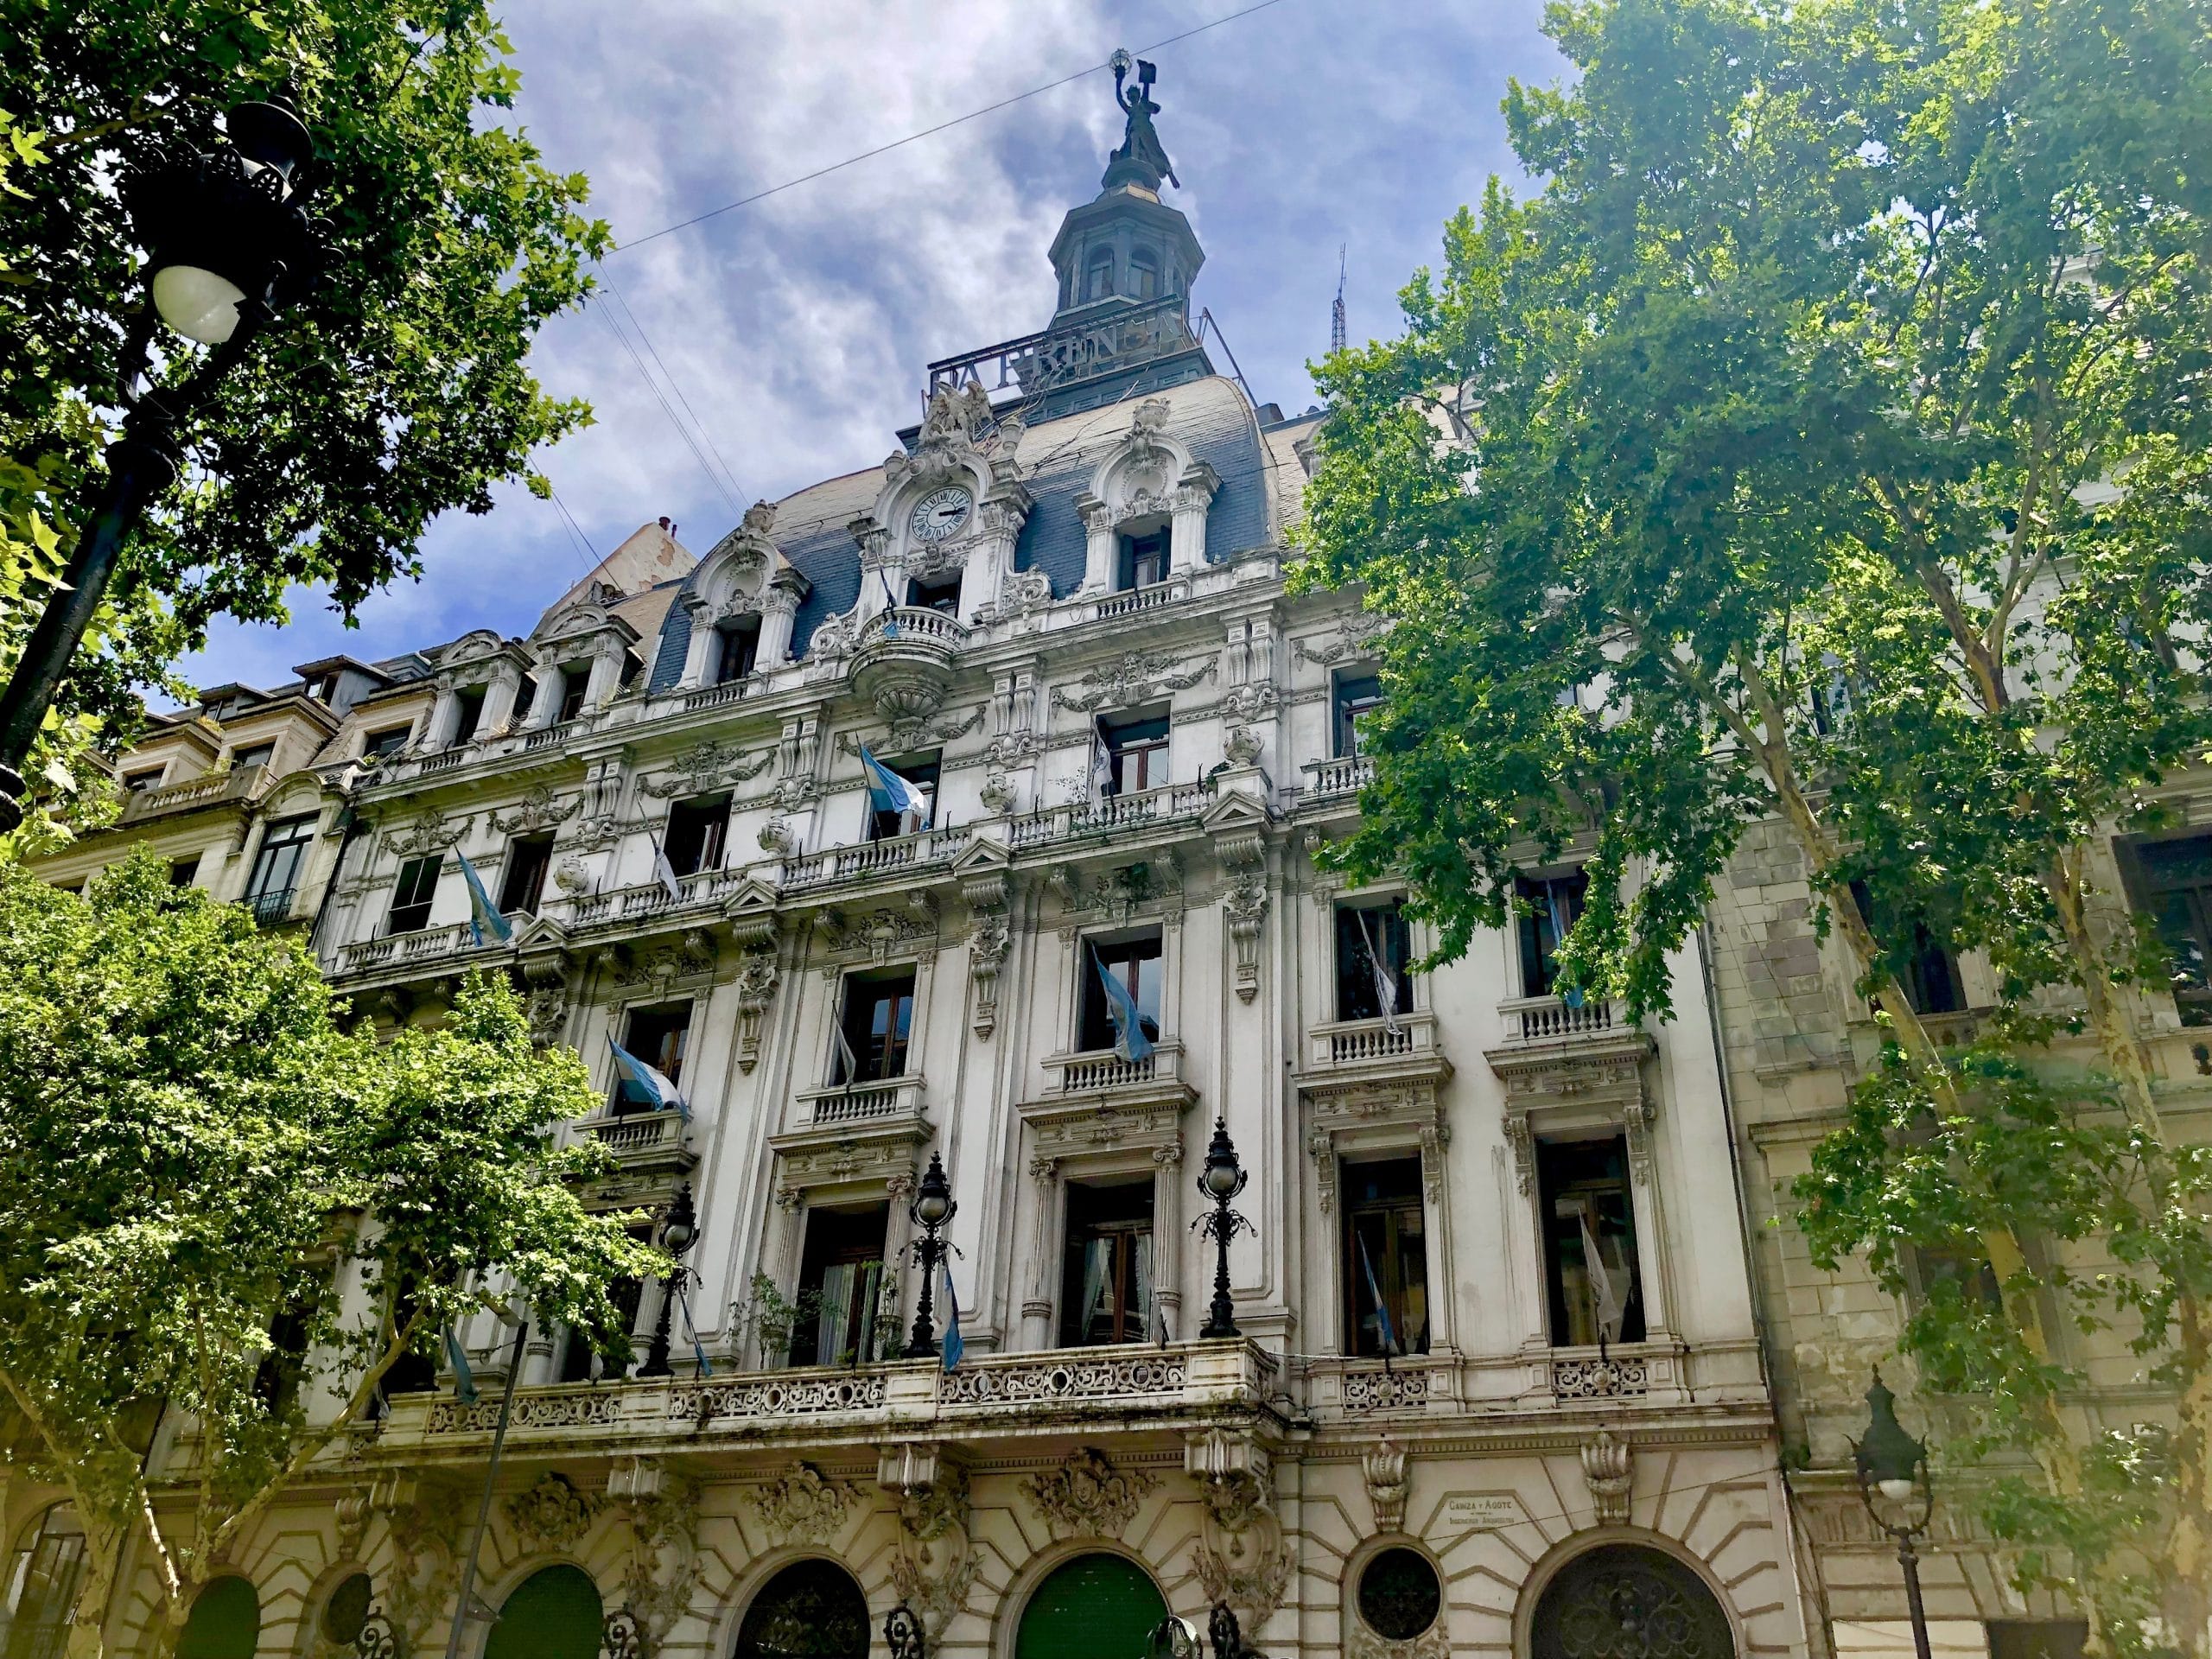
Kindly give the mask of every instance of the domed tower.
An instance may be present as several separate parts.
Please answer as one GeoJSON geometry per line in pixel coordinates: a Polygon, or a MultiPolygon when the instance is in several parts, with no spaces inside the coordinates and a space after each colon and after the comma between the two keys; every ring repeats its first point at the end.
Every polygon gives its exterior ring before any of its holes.
{"type": "Polygon", "coordinates": [[[1124,143],[1111,154],[1096,199],[1068,213],[1048,254],[1058,279],[1058,301],[1052,327],[1091,319],[1111,310],[1173,299],[1179,314],[1188,318],[1187,294],[1205,257],[1185,214],[1160,200],[1162,181],[1181,188],[1151,120],[1161,109],[1150,97],[1157,70],[1150,62],[1136,62],[1137,85],[1126,85],[1131,61],[1125,51],[1115,54],[1116,98],[1126,118],[1124,143]]]}

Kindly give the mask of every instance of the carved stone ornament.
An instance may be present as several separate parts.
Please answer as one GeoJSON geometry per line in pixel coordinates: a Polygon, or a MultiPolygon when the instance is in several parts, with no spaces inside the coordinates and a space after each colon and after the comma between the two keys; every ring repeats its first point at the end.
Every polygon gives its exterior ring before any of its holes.
{"type": "Polygon", "coordinates": [[[817,912],[814,925],[829,948],[832,959],[823,966],[824,977],[834,982],[846,965],[862,960],[877,966],[886,965],[894,953],[915,952],[931,957],[938,947],[938,919],[932,898],[918,890],[903,905],[887,906],[855,917],[833,908],[817,912]]]}
{"type": "Polygon", "coordinates": [[[1402,1532],[1408,1486],[1407,1452],[1384,1435],[1362,1456],[1363,1474],[1377,1533],[1402,1532]]]}
{"type": "Polygon", "coordinates": [[[522,964],[526,989],[525,1008],[533,1042],[545,1047],[557,1041],[566,1020],[569,1004],[569,965],[567,958],[556,953],[527,957],[522,964]]]}
{"type": "Polygon", "coordinates": [[[1292,643],[1293,656],[1300,662],[1331,668],[1347,659],[1374,655],[1375,640],[1389,626],[1387,618],[1362,611],[1345,616],[1332,633],[1294,639],[1292,643]]]}
{"type": "Polygon", "coordinates": [[[1427,1632],[1408,1640],[1395,1641],[1378,1636],[1357,1618],[1350,1621],[1344,1650],[1347,1659],[1449,1659],[1451,1649],[1446,1631],[1446,1620],[1440,1616],[1427,1632]]]}
{"type": "Polygon", "coordinates": [[[837,1532],[856,1494],[849,1484],[824,1478],[813,1465],[800,1461],[786,1475],[754,1490],[750,1505],[769,1532],[782,1542],[826,1546],[837,1532]]]}
{"type": "Polygon", "coordinates": [[[739,1063],[742,1072],[749,1074],[758,1062],[763,1018],[774,996],[779,982],[776,957],[772,951],[753,950],[742,957],[736,977],[739,1007],[737,1027],[739,1063]]]}
{"type": "Polygon", "coordinates": [[[650,1659],[688,1608],[702,1575],[699,1551],[700,1483],[696,1478],[666,1471],[655,1458],[638,1457],[620,1460],[610,1474],[609,1491],[628,1522],[629,1550],[622,1577],[624,1600],[638,1625],[642,1659],[650,1659]]]}
{"type": "Polygon", "coordinates": [[[1262,741],[1249,725],[1238,724],[1231,728],[1225,744],[1225,756],[1235,766],[1242,767],[1256,765],[1265,751],[1262,741]]]}
{"type": "Polygon", "coordinates": [[[1033,569],[1013,573],[1005,584],[1003,605],[1007,607],[1025,613],[1032,613],[1050,605],[1053,598],[1051,578],[1046,571],[1033,569]]]}
{"type": "Polygon", "coordinates": [[[1084,1447],[1056,1470],[1027,1476],[1019,1487],[1057,1538],[1089,1537],[1120,1539],[1146,1496],[1158,1485],[1157,1478],[1141,1471],[1120,1471],[1098,1450],[1084,1447]]]}
{"type": "Polygon", "coordinates": [[[699,977],[711,973],[715,966],[715,951],[713,936],[699,928],[686,930],[678,941],[636,953],[615,976],[615,983],[625,988],[651,984],[664,994],[676,980],[699,977]]]}
{"type": "Polygon", "coordinates": [[[580,1491],[566,1476],[550,1471],[525,1491],[510,1498],[505,1506],[507,1520],[518,1540],[526,1550],[559,1550],[574,1543],[589,1528],[604,1504],[601,1498],[580,1491]]]}
{"type": "Polygon", "coordinates": [[[788,858],[797,852],[798,842],[787,820],[779,815],[772,818],[758,831],[758,842],[764,851],[788,858]]]}
{"type": "Polygon", "coordinates": [[[1630,1443],[1617,1439],[1608,1429],[1602,1429],[1580,1449],[1580,1461],[1592,1500],[1595,1524],[1601,1526],[1624,1525],[1629,1523],[1633,1471],[1633,1450],[1630,1443]]]}
{"type": "Polygon", "coordinates": [[[423,811],[404,830],[391,834],[386,843],[391,851],[404,859],[453,848],[466,836],[474,822],[474,814],[449,824],[434,811],[423,811]]]}
{"type": "Polygon", "coordinates": [[[1209,1602],[1229,1602],[1248,1630],[1262,1626],[1281,1604],[1288,1583],[1292,1562],[1273,1503],[1272,1459],[1251,1438],[1215,1429],[1185,1445],[1185,1469],[1197,1478],[1206,1510],[1192,1563],[1209,1602]]]}
{"type": "Polygon", "coordinates": [[[1265,868],[1258,864],[1245,864],[1230,868],[1230,881],[1223,898],[1235,956],[1234,982],[1238,997],[1248,1003],[1253,1000],[1259,988],[1259,950],[1262,925],[1268,901],[1265,868]]]}
{"type": "Polygon", "coordinates": [[[1001,912],[984,912],[978,913],[969,940],[970,977],[974,991],[973,1029],[979,1039],[988,1041],[995,1027],[1001,969],[1011,943],[1007,918],[1001,912]]]}
{"type": "Polygon", "coordinates": [[[509,836],[529,834],[561,823],[579,810],[583,801],[581,795],[569,797],[564,803],[557,802],[550,788],[541,784],[528,790],[512,814],[503,817],[494,810],[488,817],[492,828],[509,836]]]}
{"type": "MultiPolygon", "coordinates": [[[[912,752],[936,744],[942,745],[981,729],[987,717],[988,703],[979,703],[964,719],[934,721],[925,715],[892,719],[887,738],[869,747],[880,755],[896,755],[912,752]]],[[[857,759],[862,741],[855,733],[839,732],[835,745],[837,753],[857,759]]]]}
{"type": "Polygon", "coordinates": [[[1218,676],[1221,660],[1217,652],[1178,661],[1166,655],[1131,651],[1083,676],[1074,693],[1055,685],[1050,696],[1053,705],[1082,713],[1148,701],[1165,690],[1185,689],[1218,676]]]}
{"type": "Polygon", "coordinates": [[[965,1470],[950,1460],[938,1458],[928,1484],[902,1487],[899,1500],[899,1527],[890,1570],[894,1590],[922,1618],[925,1630],[934,1637],[950,1618],[963,1610],[981,1568],[971,1539],[969,1480],[965,1470]]]}
{"type": "Polygon", "coordinates": [[[775,750],[768,749],[749,757],[741,749],[709,738],[677,757],[672,763],[673,771],[664,778],[641,781],[641,792],[657,798],[707,794],[727,783],[746,781],[764,772],[775,760],[775,750]]]}
{"type": "Polygon", "coordinates": [[[1003,771],[994,769],[988,776],[980,791],[981,801],[988,811],[1001,816],[1010,815],[1018,804],[1019,798],[1018,791],[1003,771]]]}
{"type": "Polygon", "coordinates": [[[589,892],[591,883],[589,874],[581,858],[573,851],[563,855],[556,863],[552,874],[556,886],[564,893],[571,897],[581,896],[589,892]]]}

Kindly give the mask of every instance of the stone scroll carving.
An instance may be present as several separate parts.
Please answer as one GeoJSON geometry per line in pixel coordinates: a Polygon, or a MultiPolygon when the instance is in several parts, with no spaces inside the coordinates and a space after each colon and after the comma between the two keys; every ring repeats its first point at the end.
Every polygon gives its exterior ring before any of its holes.
{"type": "Polygon", "coordinates": [[[1159,1484],[1157,1478],[1141,1471],[1118,1470],[1103,1452],[1088,1447],[1077,1451],[1058,1469],[1029,1476],[1020,1483],[1020,1490],[1058,1539],[1084,1536],[1120,1539],[1144,1498],[1159,1484]]]}
{"type": "Polygon", "coordinates": [[[813,1465],[800,1461],[787,1474],[759,1488],[752,1497],[751,1506],[768,1531],[781,1542],[827,1545],[842,1525],[855,1495],[849,1484],[823,1477],[813,1465]]]}

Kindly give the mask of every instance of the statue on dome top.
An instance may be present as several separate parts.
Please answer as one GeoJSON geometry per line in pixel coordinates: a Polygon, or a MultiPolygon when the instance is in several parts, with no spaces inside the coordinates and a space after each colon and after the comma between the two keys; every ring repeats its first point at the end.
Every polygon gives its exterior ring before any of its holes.
{"type": "Polygon", "coordinates": [[[1135,60],[1138,85],[1124,91],[1132,60],[1127,50],[1117,49],[1110,60],[1116,80],[1115,99],[1127,118],[1123,143],[1109,155],[1109,164],[1102,181],[1103,188],[1129,182],[1155,193],[1163,176],[1178,188],[1181,188],[1151,120],[1161,109],[1148,95],[1156,77],[1156,67],[1149,61],[1135,60]]]}

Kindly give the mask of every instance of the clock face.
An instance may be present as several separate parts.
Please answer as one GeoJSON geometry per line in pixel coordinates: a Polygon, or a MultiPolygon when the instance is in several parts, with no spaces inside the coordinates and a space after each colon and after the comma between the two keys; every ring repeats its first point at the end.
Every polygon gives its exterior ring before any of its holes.
{"type": "Polygon", "coordinates": [[[972,508],[972,498],[965,487],[949,486],[936,490],[919,501],[912,510],[909,522],[912,538],[921,543],[940,543],[955,533],[967,522],[972,508]]]}

